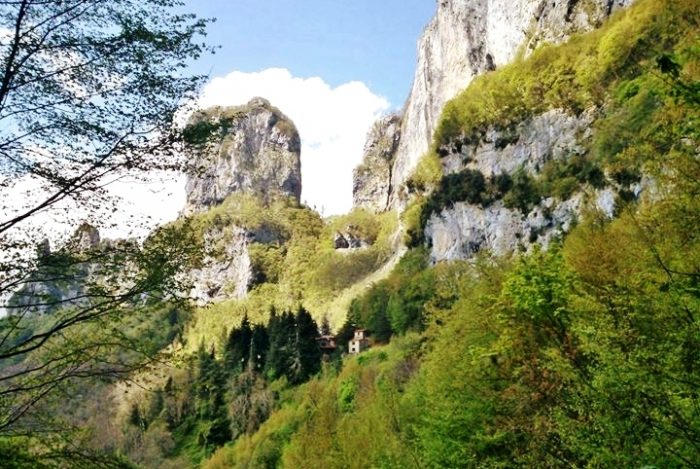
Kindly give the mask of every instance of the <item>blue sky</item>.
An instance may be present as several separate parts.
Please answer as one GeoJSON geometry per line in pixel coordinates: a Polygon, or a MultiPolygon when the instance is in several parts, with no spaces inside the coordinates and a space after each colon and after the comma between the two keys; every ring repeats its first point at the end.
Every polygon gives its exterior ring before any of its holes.
{"type": "MultiPolygon", "coordinates": [[[[266,98],[295,121],[302,140],[302,201],[325,215],[347,213],[352,207],[352,171],[361,161],[367,131],[381,115],[401,109],[408,96],[415,72],[417,40],[436,9],[432,0],[185,0],[187,10],[218,21],[209,26],[207,42],[221,47],[214,56],[204,57],[193,70],[210,76],[199,103],[201,107],[242,105],[256,95],[266,98]]],[[[182,200],[181,189],[171,200],[182,200]]]]}
{"type": "MultiPolygon", "coordinates": [[[[198,102],[200,107],[242,105],[258,95],[267,98],[295,122],[301,137],[302,201],[325,216],[347,213],[352,207],[352,171],[361,162],[367,131],[381,115],[401,108],[409,93],[416,67],[416,43],[423,29],[434,13],[435,2],[430,0],[185,0],[185,9],[202,17],[214,17],[218,20],[208,28],[207,43],[222,46],[214,56],[205,56],[191,67],[194,72],[211,76],[198,102]]],[[[123,201],[113,220],[115,229],[104,234],[113,237],[125,236],[121,229],[123,219],[133,216],[144,223],[145,228],[175,219],[185,204],[185,177],[181,174],[154,175],[150,184],[141,184],[127,179],[111,185],[110,190],[123,201]]]]}
{"type": "MultiPolygon", "coordinates": [[[[352,208],[352,171],[361,161],[366,134],[373,122],[383,114],[402,107],[408,95],[415,71],[417,39],[434,12],[435,2],[430,0],[185,0],[187,10],[204,17],[215,17],[219,20],[210,26],[207,42],[222,46],[214,56],[206,56],[192,66],[194,72],[211,75],[199,101],[200,106],[244,104],[254,96],[264,96],[294,120],[302,138],[302,201],[325,215],[346,213],[352,208]]],[[[183,174],[152,174],[152,181],[148,184],[126,178],[107,187],[122,202],[110,220],[115,226],[102,234],[108,237],[144,235],[154,226],[175,219],[185,203],[185,179],[183,174]],[[135,219],[141,224],[138,233],[124,231],[135,219]]],[[[53,226],[56,232],[72,230],[53,218],[37,222],[53,226]]],[[[20,198],[28,183],[24,181],[16,186],[20,198]]]]}
{"type": "Polygon", "coordinates": [[[355,80],[363,82],[375,93],[387,98],[394,108],[401,107],[408,95],[415,68],[416,41],[435,10],[435,2],[430,0],[186,0],[187,8],[201,16],[217,18],[217,22],[210,26],[208,42],[222,47],[214,57],[207,57],[198,64],[198,69],[214,76],[227,74],[232,71],[254,72],[269,68],[285,68],[298,77],[318,76],[332,86],[355,80]]]}

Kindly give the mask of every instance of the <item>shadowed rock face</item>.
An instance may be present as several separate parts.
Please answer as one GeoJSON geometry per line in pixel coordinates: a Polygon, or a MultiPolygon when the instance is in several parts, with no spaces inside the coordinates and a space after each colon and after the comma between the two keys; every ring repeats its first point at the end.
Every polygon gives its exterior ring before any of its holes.
{"type": "Polygon", "coordinates": [[[255,98],[244,106],[223,108],[215,107],[195,114],[190,121],[190,125],[206,122],[219,125],[219,135],[205,148],[193,155],[193,169],[188,176],[186,187],[187,199],[184,214],[203,211],[224,201],[227,196],[236,192],[245,192],[267,197],[278,195],[291,196],[299,200],[301,191],[300,137],[293,122],[263,98],[255,98]]]}
{"type": "MultiPolygon", "coordinates": [[[[585,206],[596,208],[609,217],[613,216],[615,208],[616,187],[604,188],[587,187],[582,191],[578,191],[565,201],[550,197],[543,199],[527,213],[505,206],[501,200],[487,206],[458,202],[431,215],[426,227],[425,236],[429,241],[432,262],[474,258],[475,253],[486,250],[497,255],[505,255],[519,249],[528,248],[534,243],[544,244],[569,231],[585,206]]],[[[456,140],[440,149],[443,154],[441,161],[445,175],[466,170],[477,171],[488,177],[504,173],[512,174],[521,169],[533,176],[537,176],[546,163],[553,160],[565,160],[573,155],[585,154],[591,135],[590,128],[595,120],[596,110],[590,109],[577,116],[555,109],[527,119],[508,129],[489,128],[479,139],[456,140]]]]}
{"type": "MultiPolygon", "coordinates": [[[[213,124],[218,134],[207,146],[198,150],[193,156],[193,170],[188,176],[186,188],[187,202],[183,211],[185,215],[206,210],[221,203],[232,193],[247,193],[268,201],[278,196],[291,197],[299,201],[301,190],[300,137],[293,122],[265,99],[255,98],[246,105],[226,108],[214,107],[195,114],[189,122],[190,126],[205,123],[213,124]]],[[[208,254],[199,268],[188,273],[193,285],[191,297],[200,305],[232,298],[244,298],[255,281],[255,273],[249,250],[252,243],[275,243],[279,241],[277,233],[262,230],[254,231],[233,225],[223,227],[211,226],[203,236],[208,254]]]]}
{"type": "Polygon", "coordinates": [[[194,270],[189,273],[193,286],[190,296],[199,305],[215,302],[230,298],[242,298],[246,296],[253,278],[253,270],[248,248],[249,244],[254,241],[252,234],[246,230],[235,226],[229,226],[220,229],[215,227],[209,230],[205,235],[205,241],[208,250],[212,250],[212,246],[218,243],[222,244],[220,254],[207,256],[204,260],[201,268],[194,270]],[[226,238],[225,244],[220,242],[226,238]]]}
{"type": "Polygon", "coordinates": [[[377,212],[386,210],[391,192],[391,171],[401,135],[401,120],[399,116],[394,115],[383,118],[376,122],[368,134],[364,150],[363,163],[353,171],[353,207],[361,207],[377,212]]]}

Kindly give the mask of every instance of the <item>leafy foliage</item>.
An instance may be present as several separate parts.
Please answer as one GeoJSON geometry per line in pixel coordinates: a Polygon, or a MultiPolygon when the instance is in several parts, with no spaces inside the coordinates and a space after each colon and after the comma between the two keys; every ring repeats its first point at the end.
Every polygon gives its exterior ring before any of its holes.
{"type": "MultiPolygon", "coordinates": [[[[391,317],[392,304],[419,303],[421,323],[410,322],[421,334],[393,335],[390,343],[347,361],[337,375],[331,371],[298,389],[291,405],[262,425],[260,432],[219,451],[208,467],[244,467],[269,461],[284,467],[627,467],[694,467],[700,456],[699,345],[697,280],[700,275],[698,129],[698,48],[684,43],[668,47],[678,28],[698,27],[698,16],[690,2],[653,2],[641,0],[598,33],[577,38],[567,51],[581,51],[580,62],[595,69],[590,72],[551,49],[533,55],[531,67],[574,67],[578,74],[570,79],[586,86],[566,89],[561,83],[541,91],[546,98],[574,105],[605,98],[609,90],[618,90],[598,122],[592,150],[619,183],[635,183],[637,168],[654,180],[654,191],[635,205],[620,208],[615,221],[590,212],[562,243],[524,253],[512,260],[481,258],[470,264],[458,262],[426,269],[424,251],[411,250],[389,278],[352,303],[349,320],[365,327],[391,317]],[[624,162],[635,162],[628,174],[613,171],[624,162]],[[670,48],[651,61],[657,44],[670,48]],[[415,287],[427,294],[414,296],[415,287]]],[[[528,192],[547,191],[565,197],[573,183],[600,184],[600,171],[586,158],[575,157],[543,168],[544,178],[494,181],[494,186],[519,193],[512,205],[534,203],[528,192]]],[[[490,74],[482,83],[505,95],[510,89],[490,74]]],[[[454,176],[455,187],[443,196],[473,197],[454,176]]],[[[404,304],[396,309],[401,320],[412,317],[404,304]]],[[[390,321],[393,334],[400,332],[399,321],[390,321]]]]}

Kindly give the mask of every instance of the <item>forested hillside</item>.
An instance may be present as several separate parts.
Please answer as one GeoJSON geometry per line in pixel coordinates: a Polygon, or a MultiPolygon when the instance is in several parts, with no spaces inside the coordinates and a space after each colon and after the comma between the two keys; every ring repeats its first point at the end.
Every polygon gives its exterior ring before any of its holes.
{"type": "MultiPolygon", "coordinates": [[[[444,107],[430,148],[401,188],[391,187],[391,153],[398,147],[398,117],[387,119],[391,133],[375,127],[370,138],[373,163],[362,166],[363,184],[371,184],[370,168],[382,166],[381,203],[374,202],[371,188],[362,186],[364,207],[327,220],[299,202],[298,195],[278,194],[268,187],[231,193],[209,204],[210,180],[191,176],[200,204],[159,234],[183,233],[199,253],[181,274],[192,277],[198,303],[167,295],[134,304],[148,319],[124,329],[128,340],[165,353],[129,375],[70,382],[70,392],[36,406],[34,426],[48,415],[70,422],[76,445],[32,430],[0,434],[0,467],[295,468],[624,467],[655,468],[700,466],[700,4],[695,0],[638,0],[614,13],[595,30],[572,34],[566,42],[523,49],[509,65],[490,67],[444,107]],[[370,349],[350,354],[347,346],[356,330],[368,331],[372,339],[370,349]],[[321,348],[321,339],[332,336],[338,347],[321,348]]],[[[229,128],[239,126],[259,146],[249,107],[228,110],[238,121],[214,120],[215,153],[205,140],[194,143],[206,163],[242,141],[229,128]]],[[[295,160],[295,131],[269,103],[262,103],[267,129],[262,143],[285,142],[285,160],[295,160]]],[[[130,358],[108,349],[104,363],[130,358]]],[[[571,12],[587,3],[569,2],[571,12]]],[[[37,331],[50,313],[37,318],[37,331]]]]}
{"type": "MultiPolygon", "coordinates": [[[[557,198],[599,183],[627,189],[632,181],[647,180],[644,192],[619,191],[613,219],[592,207],[584,211],[570,233],[541,248],[536,246],[515,256],[493,257],[484,251],[470,262],[441,263],[427,270],[427,249],[418,246],[404,256],[392,275],[352,302],[348,321],[371,329],[391,343],[343,362],[342,370],[331,367],[292,394],[259,430],[218,451],[204,467],[695,467],[700,456],[698,285],[698,151],[700,90],[698,86],[698,10],[695,1],[640,1],[595,32],[582,35],[561,46],[546,47],[501,70],[484,75],[447,106],[433,151],[417,174],[429,195],[415,197],[419,213],[464,200],[477,204],[503,196],[516,206],[552,193],[557,198]],[[466,177],[462,186],[420,170],[427,167],[438,168],[439,149],[456,139],[465,141],[492,125],[504,126],[555,107],[580,112],[593,106],[599,109],[590,146],[582,158],[561,162],[537,176],[516,176],[498,192],[499,181],[479,187],[466,177]]],[[[424,240],[412,235],[408,241],[416,247],[424,240]]],[[[411,233],[423,233],[420,223],[411,233]]]]}

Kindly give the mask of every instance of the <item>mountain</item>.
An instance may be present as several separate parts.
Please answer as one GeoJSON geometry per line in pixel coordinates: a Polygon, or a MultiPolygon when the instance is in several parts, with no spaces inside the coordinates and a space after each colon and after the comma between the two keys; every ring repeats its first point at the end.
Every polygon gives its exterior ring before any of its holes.
{"type": "MultiPolygon", "coordinates": [[[[587,31],[600,25],[611,13],[631,3],[631,0],[548,1],[544,0],[478,0],[437,1],[437,12],[418,42],[418,62],[411,91],[403,112],[400,142],[392,159],[389,202],[386,206],[404,207],[405,199],[402,186],[410,176],[420,159],[429,149],[445,103],[469,85],[474,78],[511,62],[519,56],[526,56],[541,44],[562,42],[576,32],[587,31]]],[[[369,191],[356,182],[355,186],[360,191],[369,191]]]]}
{"type": "MultiPolygon", "coordinates": [[[[130,323],[131,341],[167,350],[171,359],[133,377],[135,383],[78,385],[57,416],[69,413],[75,426],[93,428],[88,448],[101,454],[117,454],[142,467],[279,467],[298,468],[431,467],[693,467],[700,456],[700,359],[698,279],[700,275],[700,165],[700,49],[696,38],[700,22],[697,0],[577,0],[561,1],[439,0],[436,15],[422,35],[413,89],[402,114],[382,117],[368,132],[363,163],[354,171],[354,210],[327,219],[300,203],[299,136],[292,121],[259,97],[242,107],[202,110],[190,120],[188,130],[193,138],[186,208],[169,229],[189,236],[199,262],[178,276],[190,288],[187,314],[161,300],[151,300],[151,322],[168,330],[166,335],[130,323]],[[351,355],[346,346],[358,328],[370,335],[370,349],[351,355]],[[327,349],[334,331],[336,350],[327,349]]],[[[74,239],[99,253],[98,234],[86,228],[74,239]]]]}
{"type": "Polygon", "coordinates": [[[241,192],[267,196],[282,194],[299,200],[301,192],[300,138],[294,123],[266,100],[261,98],[255,98],[245,105],[226,108],[216,107],[198,112],[190,120],[188,124],[192,128],[205,124],[218,127],[219,135],[209,142],[205,151],[199,150],[193,155],[192,171],[188,175],[186,187],[187,203],[184,214],[202,211],[221,203],[232,193],[241,192]]]}
{"type": "MultiPolygon", "coordinates": [[[[215,127],[215,135],[192,155],[192,169],[188,175],[186,186],[187,201],[182,213],[186,215],[201,213],[220,205],[228,198],[237,195],[268,201],[287,198],[298,205],[301,191],[300,137],[293,122],[265,99],[255,98],[245,105],[226,108],[216,107],[197,112],[189,121],[188,126],[193,129],[204,124],[215,127]]],[[[192,297],[200,304],[232,298],[243,298],[256,281],[255,276],[264,275],[251,259],[249,246],[256,242],[264,245],[279,244],[285,236],[272,225],[248,226],[248,227],[217,223],[202,228],[202,237],[207,254],[199,268],[188,274],[193,281],[192,297]]]]}
{"type": "Polygon", "coordinates": [[[371,350],[342,360],[305,385],[293,389],[266,423],[213,455],[203,467],[612,467],[617,466],[692,467],[698,456],[697,367],[698,361],[696,276],[700,271],[697,209],[699,93],[697,29],[700,22],[696,0],[638,0],[634,2],[438,2],[438,14],[424,35],[414,91],[401,117],[384,117],[368,134],[365,162],[355,171],[355,204],[373,214],[399,210],[408,251],[388,275],[354,298],[348,310],[348,323],[373,330],[376,342],[371,350]]]}

